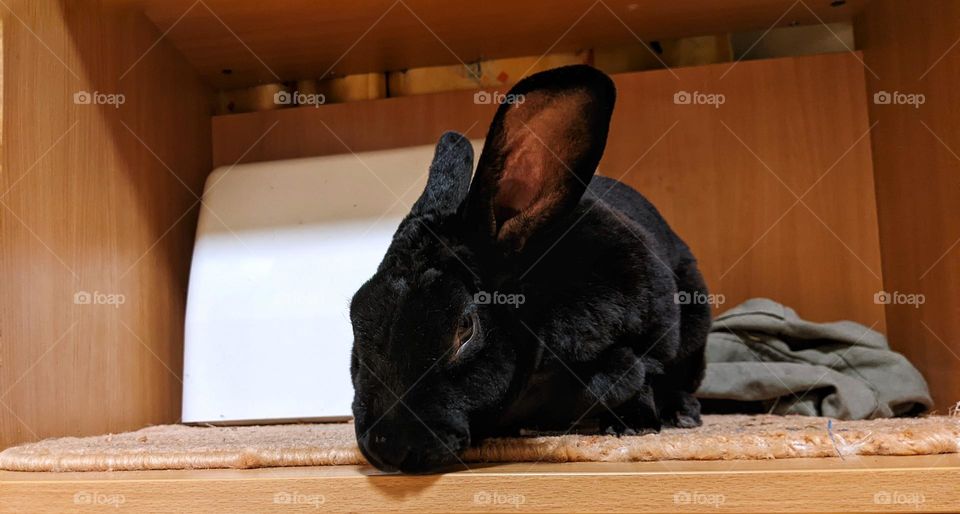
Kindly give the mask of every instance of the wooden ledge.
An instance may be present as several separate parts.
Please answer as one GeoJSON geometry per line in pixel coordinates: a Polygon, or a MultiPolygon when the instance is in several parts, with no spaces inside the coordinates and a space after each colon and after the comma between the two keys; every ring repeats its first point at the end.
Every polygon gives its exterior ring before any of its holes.
{"type": "Polygon", "coordinates": [[[414,511],[418,512],[497,511],[563,512],[580,511],[629,512],[677,511],[744,512],[903,511],[943,512],[960,511],[960,455],[901,457],[862,457],[765,461],[658,462],[646,463],[523,463],[471,466],[470,470],[423,476],[386,475],[366,466],[279,468],[243,470],[190,470],[88,473],[34,473],[0,472],[0,510],[45,513],[123,507],[123,512],[195,512],[200,511],[261,512],[271,510],[313,512],[322,511],[414,511]]]}

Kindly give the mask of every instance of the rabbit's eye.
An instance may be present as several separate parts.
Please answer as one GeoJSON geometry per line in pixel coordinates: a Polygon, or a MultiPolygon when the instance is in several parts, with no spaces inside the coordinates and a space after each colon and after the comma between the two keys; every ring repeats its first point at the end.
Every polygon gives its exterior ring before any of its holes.
{"type": "Polygon", "coordinates": [[[474,312],[469,313],[464,313],[461,317],[458,326],[455,338],[455,342],[457,346],[456,357],[472,342],[477,331],[479,322],[477,314],[474,312]]]}

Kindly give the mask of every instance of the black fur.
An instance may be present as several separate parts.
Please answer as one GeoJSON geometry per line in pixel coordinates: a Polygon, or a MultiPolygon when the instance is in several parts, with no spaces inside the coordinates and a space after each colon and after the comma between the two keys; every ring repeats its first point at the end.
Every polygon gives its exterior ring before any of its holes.
{"type": "Polygon", "coordinates": [[[537,74],[518,83],[510,92],[528,97],[524,104],[500,106],[492,124],[474,178],[467,193],[472,157],[468,141],[450,132],[440,139],[425,192],[399,227],[378,271],[353,297],[350,313],[355,335],[351,371],[356,392],[353,406],[358,444],[369,461],[379,469],[426,473],[457,462],[462,451],[485,436],[515,434],[522,428],[565,431],[583,419],[598,419],[606,432],[624,434],[656,431],[665,426],[692,427],[700,424],[699,403],[692,395],[703,377],[705,340],[710,323],[709,305],[677,302],[677,292],[701,298],[708,293],[691,252],[644,197],[621,182],[593,175],[603,150],[616,94],[611,80],[594,68],[574,65],[537,74]],[[476,314],[479,329],[458,356],[455,342],[458,326],[476,314]],[[523,295],[523,305],[477,303],[479,292],[523,295]]]}

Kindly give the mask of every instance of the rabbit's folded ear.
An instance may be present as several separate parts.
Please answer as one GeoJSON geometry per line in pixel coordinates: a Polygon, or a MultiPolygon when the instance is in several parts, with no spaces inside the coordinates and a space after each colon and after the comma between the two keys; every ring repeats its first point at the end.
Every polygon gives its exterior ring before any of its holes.
{"type": "Polygon", "coordinates": [[[437,143],[426,186],[423,192],[411,209],[411,214],[420,215],[430,212],[446,215],[456,212],[468,194],[474,159],[473,149],[468,139],[456,132],[450,131],[443,134],[437,143]]]}
{"type": "Polygon", "coordinates": [[[559,220],[577,205],[594,173],[603,153],[616,95],[615,88],[609,77],[590,66],[569,66],[535,74],[517,83],[505,97],[506,101],[499,108],[490,127],[467,202],[466,216],[487,236],[494,238],[504,249],[519,251],[533,234],[559,220]]]}

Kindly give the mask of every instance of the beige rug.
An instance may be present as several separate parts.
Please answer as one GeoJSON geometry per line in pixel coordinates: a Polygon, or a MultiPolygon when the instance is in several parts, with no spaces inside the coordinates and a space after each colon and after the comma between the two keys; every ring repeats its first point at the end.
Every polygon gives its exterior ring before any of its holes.
{"type": "MultiPolygon", "coordinates": [[[[960,452],[960,417],[935,416],[912,419],[887,419],[864,421],[831,421],[823,417],[726,415],[704,417],[704,426],[691,430],[668,429],[659,434],[622,437],[587,435],[544,436],[487,440],[462,456],[465,462],[543,461],[547,462],[766,459],[860,455],[916,455],[960,452]]],[[[361,464],[365,462],[356,446],[352,423],[330,424],[299,424],[229,427],[155,426],[132,432],[91,437],[50,439],[0,451],[0,469],[28,471],[84,471],[269,467],[361,464]]]]}

